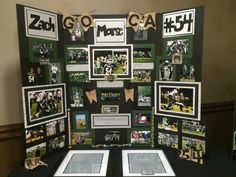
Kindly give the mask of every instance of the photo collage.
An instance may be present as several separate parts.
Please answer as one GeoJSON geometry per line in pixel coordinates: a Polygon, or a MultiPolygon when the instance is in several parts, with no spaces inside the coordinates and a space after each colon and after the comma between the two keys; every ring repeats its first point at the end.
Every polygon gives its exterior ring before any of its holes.
{"type": "Polygon", "coordinates": [[[156,68],[158,72],[156,72],[155,91],[155,142],[156,146],[180,150],[191,149],[195,151],[201,151],[206,155],[207,150],[206,141],[206,124],[201,117],[201,58],[198,57],[198,39],[195,38],[195,27],[194,29],[195,20],[193,15],[196,13],[194,9],[188,9],[190,10],[163,14],[162,45],[162,53],[156,57],[156,68]],[[178,18],[184,19],[187,15],[192,18],[191,24],[183,23],[183,27],[179,27],[178,18]],[[173,20],[171,27],[168,23],[169,20],[173,20]],[[183,29],[188,26],[188,31],[183,29]]]}
{"type": "MultiPolygon", "coordinates": [[[[68,29],[63,22],[63,14],[54,14],[55,21],[63,24],[55,25],[56,30],[52,32],[47,32],[36,35],[28,33],[26,28],[26,34],[19,34],[26,39],[20,42],[26,52],[21,51],[22,89],[23,96],[26,154],[27,158],[42,156],[68,148],[77,149],[105,148],[116,147],[145,148],[168,147],[172,149],[190,148],[206,152],[206,125],[201,122],[201,56],[201,51],[198,46],[202,46],[200,39],[195,38],[195,31],[202,33],[201,29],[194,29],[195,19],[188,23],[184,21],[186,15],[185,11],[176,11],[183,22],[183,28],[179,28],[178,20],[176,14],[168,13],[169,14],[159,13],[149,17],[154,23],[147,25],[143,14],[144,21],[140,21],[136,27],[132,26],[127,27],[128,19],[127,14],[117,16],[113,15],[96,15],[92,17],[93,26],[83,27],[78,28],[79,22],[72,22],[73,29],[68,29]],[[161,19],[163,23],[160,28],[156,23],[157,19],[161,19]],[[172,25],[165,24],[171,19],[175,20],[172,25]]],[[[186,14],[192,14],[191,18],[195,17],[195,10],[191,9],[186,14]]],[[[45,12],[38,10],[39,14],[45,12]]],[[[26,22],[28,17],[24,14],[26,22]]]]}

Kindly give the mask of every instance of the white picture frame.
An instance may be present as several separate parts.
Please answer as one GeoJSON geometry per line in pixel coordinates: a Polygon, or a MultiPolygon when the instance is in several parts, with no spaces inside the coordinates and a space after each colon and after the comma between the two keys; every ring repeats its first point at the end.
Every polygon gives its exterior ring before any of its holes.
{"type": "MultiPolygon", "coordinates": [[[[109,154],[109,150],[70,150],[67,154],[64,159],[61,163],[54,175],[54,177],[66,177],[89,176],[101,176],[105,177],[107,172],[108,160],[109,154]],[[102,156],[102,158],[99,165],[98,163],[97,167],[96,164],[91,164],[91,167],[94,168],[100,168],[100,170],[94,170],[100,172],[88,173],[69,173],[65,173],[65,171],[68,165],[71,161],[73,156],[75,155],[79,155],[80,154],[85,156],[88,155],[97,154],[101,154],[102,156]]],[[[93,161],[93,159],[90,160],[93,161]]],[[[96,163],[95,160],[94,163],[96,163]]]]}
{"type": "MultiPolygon", "coordinates": [[[[132,177],[144,176],[142,177],[151,176],[166,176],[170,177],[171,176],[175,176],[175,174],[164,153],[162,150],[122,150],[122,161],[123,177],[132,177]],[[165,172],[163,173],[152,172],[154,173],[152,174],[148,174],[146,175],[141,173],[142,169],[141,168],[139,173],[134,173],[130,172],[131,170],[131,168],[130,168],[132,165],[129,160],[129,154],[134,154],[147,155],[149,154],[158,156],[162,164],[158,164],[150,160],[150,161],[147,159],[144,160],[149,162],[150,163],[157,165],[155,166],[162,165],[163,167],[165,172]]],[[[137,163],[140,159],[136,158],[138,159],[134,162],[137,163]]]]}

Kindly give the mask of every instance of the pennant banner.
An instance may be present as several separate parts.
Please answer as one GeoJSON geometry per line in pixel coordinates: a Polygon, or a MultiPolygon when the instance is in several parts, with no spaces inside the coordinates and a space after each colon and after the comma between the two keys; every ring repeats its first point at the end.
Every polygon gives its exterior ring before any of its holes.
{"type": "Polygon", "coordinates": [[[94,102],[92,101],[97,102],[97,96],[95,88],[94,90],[89,91],[85,92],[86,95],[90,103],[91,104],[94,102]]]}
{"type": "Polygon", "coordinates": [[[152,28],[156,30],[156,17],[155,19],[156,14],[154,12],[150,13],[147,13],[142,15],[134,12],[130,12],[126,21],[126,27],[132,27],[136,33],[137,32],[143,30],[148,30],[146,29],[152,28]]]}
{"type": "Polygon", "coordinates": [[[130,99],[133,103],[134,101],[134,89],[125,89],[125,100],[127,103],[130,99]]]}
{"type": "Polygon", "coordinates": [[[60,13],[63,15],[62,22],[63,28],[69,30],[70,34],[71,32],[72,34],[73,28],[80,26],[81,26],[81,27],[86,33],[90,27],[94,27],[94,21],[91,15],[89,14],[84,14],[79,16],[75,16],[63,13],[60,13]]]}

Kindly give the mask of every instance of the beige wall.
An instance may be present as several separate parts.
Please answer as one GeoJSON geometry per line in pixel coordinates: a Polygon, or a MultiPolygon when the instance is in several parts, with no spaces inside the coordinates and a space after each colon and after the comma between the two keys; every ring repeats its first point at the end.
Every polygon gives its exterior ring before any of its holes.
{"type": "Polygon", "coordinates": [[[73,14],[78,14],[87,12],[96,8],[95,14],[124,14],[133,11],[143,13],[152,11],[157,12],[163,12],[202,5],[206,6],[205,7],[204,38],[203,51],[203,71],[202,94],[203,103],[233,100],[236,96],[236,71],[236,25],[235,21],[236,13],[236,0],[42,0],[38,1],[32,0],[0,0],[1,4],[0,9],[0,52],[1,56],[0,73],[0,125],[23,122],[22,113],[20,66],[19,60],[18,36],[16,20],[16,3],[56,12],[61,11],[73,14]]]}

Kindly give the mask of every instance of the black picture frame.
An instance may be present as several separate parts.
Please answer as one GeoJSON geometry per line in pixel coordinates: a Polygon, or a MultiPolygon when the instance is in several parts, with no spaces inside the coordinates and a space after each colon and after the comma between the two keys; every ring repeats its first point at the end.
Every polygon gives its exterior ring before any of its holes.
{"type": "Polygon", "coordinates": [[[171,82],[159,81],[155,81],[155,114],[161,116],[166,116],[180,118],[184,119],[199,120],[201,119],[201,83],[199,82],[171,82]],[[181,101],[174,96],[176,96],[180,97],[180,96],[182,92],[182,97],[184,97],[185,102],[181,101]]]}
{"type": "Polygon", "coordinates": [[[43,124],[48,122],[66,117],[67,114],[65,90],[65,84],[55,84],[53,85],[34,86],[30,87],[22,87],[23,104],[24,118],[25,128],[28,128],[34,126],[43,124]],[[53,94],[58,94],[54,96],[53,94]],[[50,100],[50,99],[54,99],[55,100],[50,100]]]}

